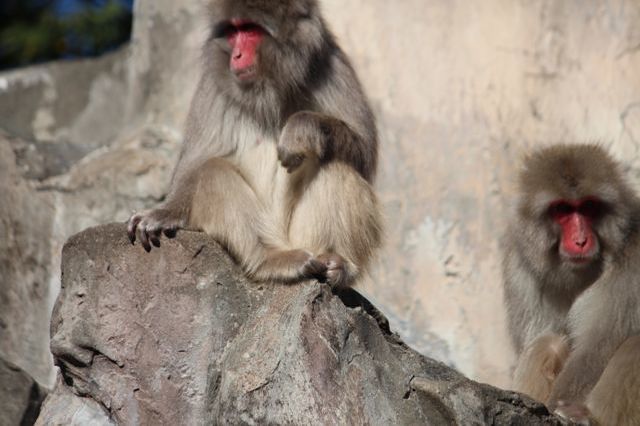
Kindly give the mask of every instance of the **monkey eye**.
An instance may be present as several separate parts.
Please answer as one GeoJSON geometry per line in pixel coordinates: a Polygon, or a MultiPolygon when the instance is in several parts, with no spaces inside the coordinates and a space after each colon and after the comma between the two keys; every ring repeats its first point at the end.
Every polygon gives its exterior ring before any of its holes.
{"type": "Polygon", "coordinates": [[[216,24],[213,28],[213,38],[217,39],[226,38],[230,34],[235,31],[235,27],[231,23],[230,21],[223,21],[216,24]]]}
{"type": "Polygon", "coordinates": [[[548,209],[548,214],[551,218],[555,220],[559,220],[575,212],[575,207],[571,204],[567,202],[563,201],[552,202],[548,209]]]}
{"type": "Polygon", "coordinates": [[[578,212],[584,216],[589,218],[596,219],[600,218],[605,215],[607,209],[607,205],[601,201],[592,199],[587,199],[580,204],[578,208],[578,212]]]}
{"type": "Polygon", "coordinates": [[[248,21],[230,20],[223,21],[215,25],[213,31],[213,38],[217,40],[221,40],[225,39],[232,44],[237,34],[242,33],[252,36],[259,36],[264,34],[265,32],[264,28],[258,24],[248,21]]]}

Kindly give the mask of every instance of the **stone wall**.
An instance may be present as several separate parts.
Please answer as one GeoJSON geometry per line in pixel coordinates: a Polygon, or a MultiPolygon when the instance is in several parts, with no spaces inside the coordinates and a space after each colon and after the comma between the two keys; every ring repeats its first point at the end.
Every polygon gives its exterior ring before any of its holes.
{"type": "Polygon", "coordinates": [[[327,0],[324,9],[345,50],[351,55],[377,112],[382,138],[382,162],[377,184],[387,211],[387,245],[372,281],[362,289],[391,317],[391,323],[412,347],[452,364],[471,377],[498,385],[508,385],[512,356],[505,329],[499,260],[499,238],[514,189],[514,175],[523,152],[545,143],[598,141],[609,147],[614,155],[628,164],[636,181],[640,167],[640,7],[639,1],[553,0],[520,1],[496,0],[477,2],[406,0],[398,3],[383,0],[351,1],[327,0]]]}

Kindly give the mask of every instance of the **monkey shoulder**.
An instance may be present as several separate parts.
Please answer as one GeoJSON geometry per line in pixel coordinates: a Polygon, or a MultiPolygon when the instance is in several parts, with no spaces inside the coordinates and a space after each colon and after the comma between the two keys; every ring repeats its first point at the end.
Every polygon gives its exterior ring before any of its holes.
{"type": "Polygon", "coordinates": [[[331,60],[332,64],[330,78],[326,79],[314,89],[313,98],[314,109],[318,112],[342,121],[348,125],[351,129],[366,139],[377,139],[375,119],[367,98],[356,74],[345,55],[333,55],[331,60]]]}

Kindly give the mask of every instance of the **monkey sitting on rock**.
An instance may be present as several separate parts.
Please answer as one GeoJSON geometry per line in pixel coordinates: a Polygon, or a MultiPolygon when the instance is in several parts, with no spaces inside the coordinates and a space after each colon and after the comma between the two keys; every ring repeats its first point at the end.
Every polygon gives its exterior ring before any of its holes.
{"type": "Polygon", "coordinates": [[[292,282],[314,277],[335,286],[351,286],[365,269],[381,241],[381,214],[372,186],[377,164],[378,141],[374,117],[348,58],[336,43],[321,15],[316,0],[215,0],[210,2],[212,32],[203,49],[204,69],[192,102],[185,129],[185,140],[166,200],[156,208],[133,215],[128,221],[128,234],[133,244],[137,238],[147,251],[159,246],[161,235],[171,236],[180,228],[206,231],[225,245],[253,279],[292,282]]]}
{"type": "Polygon", "coordinates": [[[520,176],[517,212],[509,223],[504,246],[504,286],[510,333],[519,358],[514,374],[514,388],[546,403],[550,409],[574,421],[607,425],[640,425],[640,200],[627,182],[618,163],[602,148],[596,145],[558,145],[541,149],[528,156],[520,176]]]}

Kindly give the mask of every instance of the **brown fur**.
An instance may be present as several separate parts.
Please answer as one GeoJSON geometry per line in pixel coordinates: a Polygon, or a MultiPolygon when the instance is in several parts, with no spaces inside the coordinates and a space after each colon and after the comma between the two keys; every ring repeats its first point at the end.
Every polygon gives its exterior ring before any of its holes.
{"type": "MultiPolygon", "coordinates": [[[[510,223],[505,237],[504,268],[505,294],[511,337],[519,357],[515,380],[517,390],[535,392],[534,396],[547,401],[550,407],[581,420],[592,412],[594,418],[630,415],[629,398],[637,401],[640,396],[639,388],[624,385],[639,380],[637,367],[630,367],[629,363],[613,361],[616,350],[626,339],[640,332],[640,247],[639,233],[640,200],[626,182],[619,165],[600,147],[595,145],[559,145],[539,150],[528,157],[520,177],[520,189],[516,215],[510,223]],[[606,213],[592,224],[601,250],[588,264],[579,267],[563,259],[558,252],[560,228],[549,217],[548,210],[551,202],[558,199],[577,200],[586,197],[596,197],[606,204],[606,213]],[[556,378],[545,373],[548,360],[556,357],[555,339],[566,337],[570,343],[570,353],[556,378]],[[601,397],[608,394],[608,414],[603,414],[601,397]],[[545,336],[559,336],[545,342],[545,336]],[[552,385],[547,399],[547,385],[552,385]],[[602,375],[606,368],[614,371],[602,375]],[[615,380],[628,375],[628,380],[615,380]]],[[[629,351],[640,357],[636,345],[629,345],[629,351]]]]}
{"type": "Polygon", "coordinates": [[[133,241],[138,237],[146,249],[159,245],[159,236],[183,228],[203,230],[219,239],[239,260],[249,275],[256,279],[291,282],[310,277],[322,279],[334,285],[351,285],[364,271],[381,240],[381,221],[378,203],[371,186],[377,164],[377,133],[374,119],[359,82],[346,56],[337,45],[319,13],[317,2],[313,0],[260,1],[254,0],[218,0],[210,2],[212,33],[203,50],[204,70],[192,103],[186,126],[186,138],[166,201],[156,209],[134,215],[129,221],[129,234],[133,241]],[[247,20],[261,26],[267,33],[257,51],[258,78],[251,85],[239,84],[229,69],[229,52],[219,31],[233,19],[247,20]]]}
{"type": "Polygon", "coordinates": [[[608,363],[597,384],[588,396],[586,405],[596,416],[597,421],[603,425],[630,426],[636,426],[640,424],[640,404],[638,400],[638,389],[640,389],[640,336],[634,336],[623,343],[608,363]],[[634,392],[615,392],[611,390],[637,390],[634,392]]]}
{"type": "Polygon", "coordinates": [[[523,351],[519,358],[514,374],[513,384],[515,389],[530,396],[531,397],[540,401],[547,401],[554,383],[569,355],[569,346],[566,337],[555,334],[548,334],[540,336],[536,339],[527,347],[523,351]]]}

